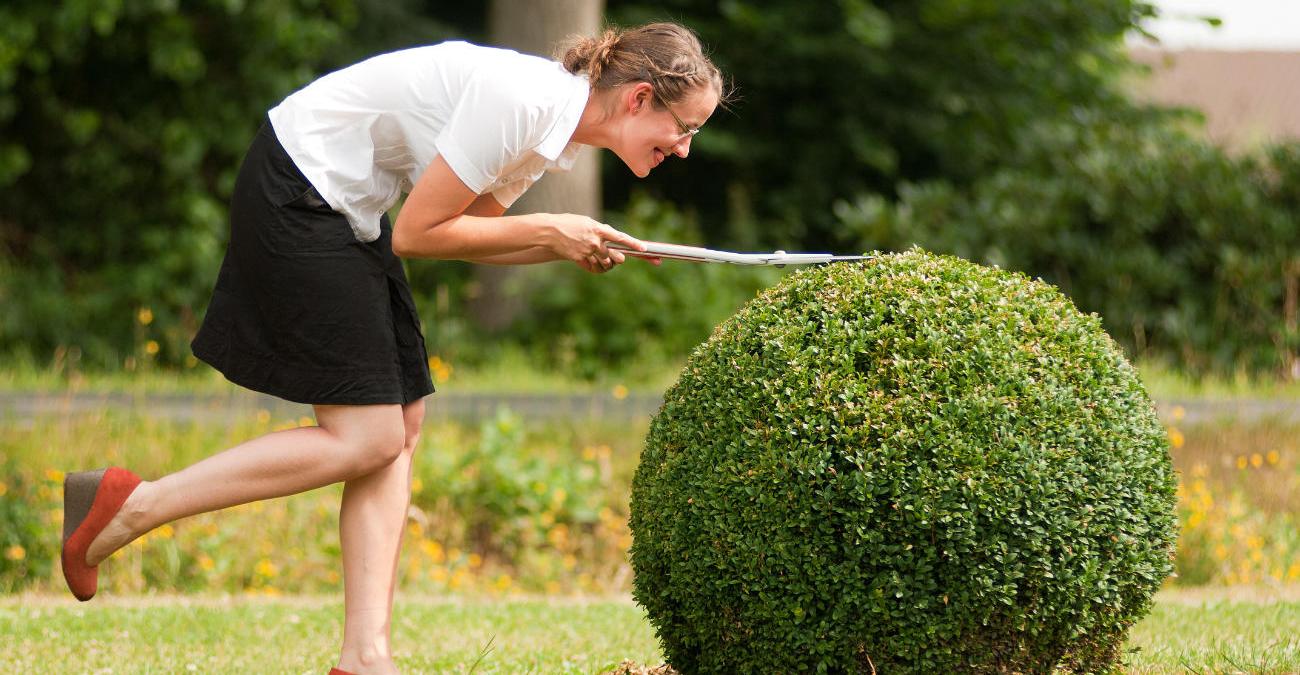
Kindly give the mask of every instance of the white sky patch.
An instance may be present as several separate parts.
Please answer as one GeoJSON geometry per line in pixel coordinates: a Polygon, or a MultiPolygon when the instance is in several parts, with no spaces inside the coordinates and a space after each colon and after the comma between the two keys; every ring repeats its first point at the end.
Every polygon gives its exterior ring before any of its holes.
{"type": "MultiPolygon", "coordinates": [[[[1168,49],[1277,50],[1300,51],[1300,0],[1151,0],[1159,11],[1159,18],[1145,23],[1144,28],[1161,39],[1158,46],[1168,49]],[[1214,27],[1197,17],[1213,16],[1222,20],[1222,25],[1214,27]]],[[[1130,44],[1153,46],[1149,40],[1135,33],[1130,36],[1130,44]]]]}

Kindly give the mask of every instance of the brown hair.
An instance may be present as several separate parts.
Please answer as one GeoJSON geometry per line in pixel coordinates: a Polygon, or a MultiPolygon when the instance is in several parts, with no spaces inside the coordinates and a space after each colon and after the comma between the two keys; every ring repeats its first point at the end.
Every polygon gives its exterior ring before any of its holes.
{"type": "Polygon", "coordinates": [[[697,87],[708,85],[719,95],[719,104],[725,107],[731,98],[731,92],[724,82],[721,72],[704,53],[701,43],[693,31],[679,24],[663,22],[648,24],[630,29],[608,28],[598,37],[575,36],[559,48],[557,58],[569,72],[587,75],[593,89],[612,89],[630,82],[649,82],[664,102],[671,103],[681,100],[697,87]]]}

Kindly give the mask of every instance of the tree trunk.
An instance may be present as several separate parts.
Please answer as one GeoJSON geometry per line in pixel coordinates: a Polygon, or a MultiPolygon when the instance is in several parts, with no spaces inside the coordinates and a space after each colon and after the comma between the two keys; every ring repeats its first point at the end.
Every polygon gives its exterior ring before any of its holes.
{"type": "MultiPolygon", "coordinates": [[[[558,42],[574,34],[593,35],[600,29],[605,0],[492,0],[489,10],[490,42],[495,45],[550,58],[558,42]]],[[[510,208],[509,213],[576,213],[599,218],[601,209],[598,150],[588,149],[583,151],[570,172],[549,174],[537,182],[510,208]]],[[[475,325],[489,333],[500,332],[509,326],[524,308],[523,285],[512,281],[519,278],[517,267],[482,265],[475,269],[477,292],[469,302],[468,310],[475,325]]]]}

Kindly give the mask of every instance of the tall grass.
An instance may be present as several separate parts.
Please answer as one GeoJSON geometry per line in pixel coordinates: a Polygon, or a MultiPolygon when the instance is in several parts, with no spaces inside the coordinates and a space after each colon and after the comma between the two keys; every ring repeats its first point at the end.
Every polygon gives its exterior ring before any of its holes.
{"type": "MultiPolygon", "coordinates": [[[[403,585],[414,590],[502,594],[520,592],[579,593],[622,591],[630,588],[627,492],[646,425],[526,425],[504,412],[475,428],[457,424],[428,425],[418,448],[401,568],[403,585]]],[[[104,409],[88,415],[0,422],[0,593],[29,589],[61,591],[56,563],[61,527],[61,483],[65,473],[113,464],[127,465],[145,478],[157,477],[260,434],[314,423],[313,419],[274,420],[266,410],[253,420],[235,424],[171,421],[128,410],[104,409]]],[[[253,503],[160,526],[113,555],[100,577],[107,593],[217,591],[263,594],[334,591],[340,589],[337,512],[342,486],[336,485],[282,499],[253,503]]]]}
{"type": "Polygon", "coordinates": [[[1260,421],[1247,423],[1202,425],[1184,432],[1175,425],[1170,427],[1176,469],[1180,472],[1179,513],[1182,529],[1176,566],[1179,585],[1219,584],[1228,585],[1270,584],[1275,585],[1300,583],[1300,426],[1293,422],[1260,421]]]}
{"type": "MultiPolygon", "coordinates": [[[[429,423],[418,450],[401,570],[403,586],[416,592],[450,592],[582,594],[629,591],[631,575],[626,553],[630,543],[627,497],[647,422],[629,424],[588,421],[529,423],[506,413],[480,424],[429,423]]],[[[63,592],[56,565],[61,519],[61,483],[64,473],[120,463],[151,479],[260,434],[315,422],[309,418],[274,419],[268,410],[241,422],[167,420],[136,411],[107,408],[89,413],[28,420],[0,419],[0,593],[32,590],[63,592]]],[[[1179,509],[1182,531],[1172,586],[1300,585],[1300,423],[1279,421],[1199,424],[1185,428],[1171,419],[1169,431],[1180,476],[1179,509]]],[[[256,503],[163,525],[116,554],[105,568],[102,583],[109,594],[198,591],[258,594],[334,592],[340,588],[337,516],[341,487],[331,486],[288,498],[256,503]]]]}

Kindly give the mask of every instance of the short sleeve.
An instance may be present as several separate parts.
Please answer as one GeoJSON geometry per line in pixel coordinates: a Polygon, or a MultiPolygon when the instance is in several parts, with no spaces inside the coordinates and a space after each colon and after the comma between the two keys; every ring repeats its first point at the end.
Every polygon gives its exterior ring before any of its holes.
{"type": "Polygon", "coordinates": [[[538,110],[520,98],[519,87],[512,87],[509,82],[479,74],[468,83],[446,124],[435,141],[435,147],[456,175],[475,193],[481,194],[498,178],[505,167],[534,145],[533,131],[537,125],[538,110]]]}
{"type": "Polygon", "coordinates": [[[492,196],[504,207],[508,208],[537,180],[534,178],[525,178],[516,180],[499,187],[491,192],[492,196]]]}

